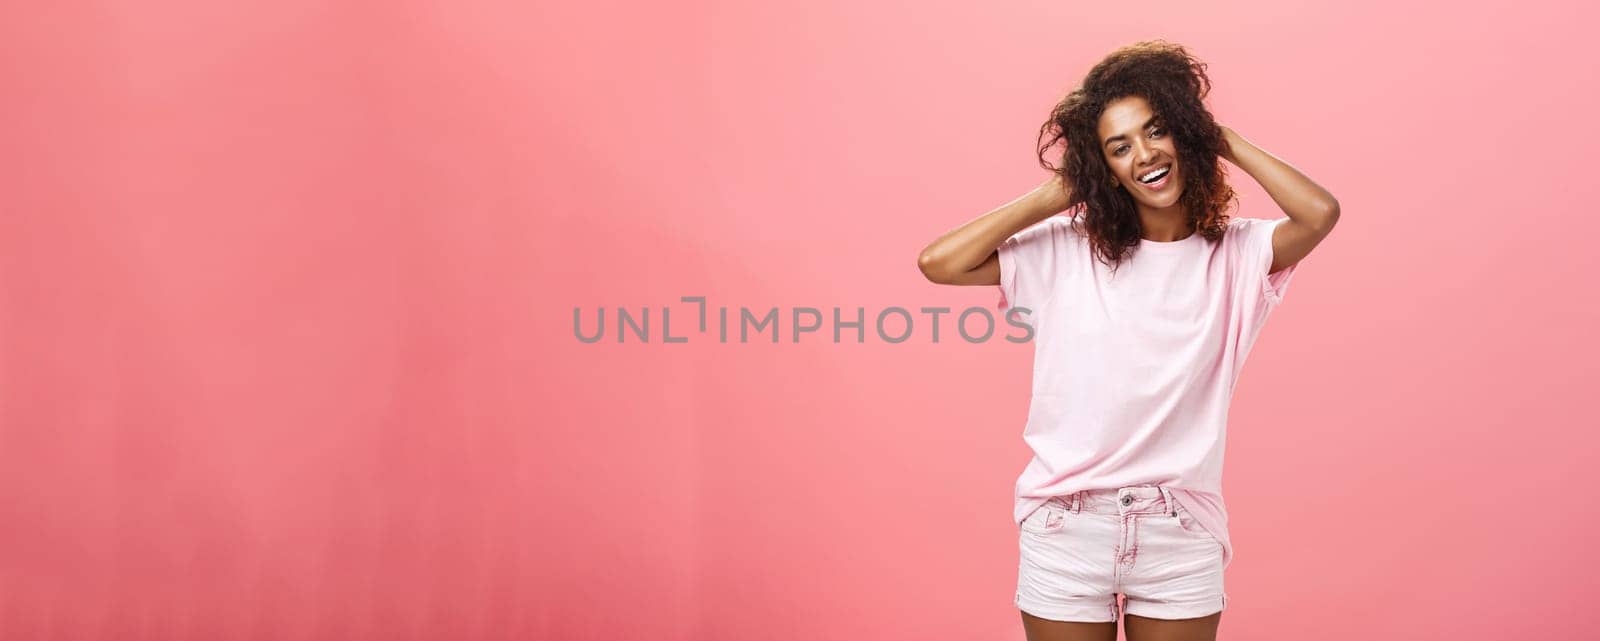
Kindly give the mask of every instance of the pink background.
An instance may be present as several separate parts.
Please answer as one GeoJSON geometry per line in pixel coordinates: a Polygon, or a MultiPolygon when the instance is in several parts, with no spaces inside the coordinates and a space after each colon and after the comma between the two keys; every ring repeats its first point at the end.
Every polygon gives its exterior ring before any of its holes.
{"type": "MultiPolygon", "coordinates": [[[[1344,206],[1341,226],[1308,260],[1252,355],[1234,401],[1225,485],[1236,547],[1224,639],[1574,638],[1600,627],[1595,586],[1596,323],[1595,12],[1588,3],[989,3],[289,3],[13,3],[0,11],[0,176],[0,637],[7,639],[1022,639],[1013,597],[1017,556],[1010,487],[1027,458],[1022,439],[1032,345],[958,341],[947,316],[937,345],[924,324],[909,342],[721,343],[693,332],[682,296],[706,295],[713,307],[994,307],[998,290],[929,285],[913,261],[930,239],[1038,184],[1033,138],[1049,107],[1106,51],[1146,37],[1180,40],[1211,64],[1217,117],[1326,185],[1344,206]],[[573,308],[674,308],[674,343],[583,344],[572,335],[573,308]]],[[[1236,171],[1246,217],[1282,215],[1246,175],[1236,171]]]]}

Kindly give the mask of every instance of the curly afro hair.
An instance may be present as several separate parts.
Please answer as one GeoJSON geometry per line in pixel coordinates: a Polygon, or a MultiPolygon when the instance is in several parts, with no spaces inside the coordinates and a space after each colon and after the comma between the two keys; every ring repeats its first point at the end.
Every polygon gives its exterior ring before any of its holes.
{"type": "Polygon", "coordinates": [[[1196,231],[1212,242],[1222,237],[1227,225],[1226,209],[1236,195],[1226,181],[1226,170],[1219,158],[1226,145],[1222,130],[1202,101],[1212,88],[1203,63],[1180,45],[1154,39],[1119,48],[1093,67],[1081,83],[1058,103],[1040,130],[1038,153],[1041,166],[1059,175],[1070,190],[1068,210],[1082,206],[1078,219],[1100,259],[1114,268],[1128,251],[1139,245],[1141,225],[1134,196],[1117,187],[1098,140],[1098,121],[1109,102],[1128,96],[1143,97],[1173,137],[1183,171],[1183,190],[1179,201],[1196,231]],[[1050,164],[1044,157],[1049,149],[1064,140],[1061,167],[1050,164]]]}

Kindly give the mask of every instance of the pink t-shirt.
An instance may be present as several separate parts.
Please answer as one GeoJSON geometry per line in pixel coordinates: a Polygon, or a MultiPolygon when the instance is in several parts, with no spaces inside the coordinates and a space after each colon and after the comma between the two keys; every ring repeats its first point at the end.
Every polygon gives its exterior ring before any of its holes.
{"type": "Polygon", "coordinates": [[[999,245],[1001,307],[1018,307],[1016,320],[1033,325],[1035,351],[1030,405],[1023,437],[1034,455],[1016,482],[1014,518],[1019,524],[1050,497],[1084,490],[1151,484],[1171,487],[1174,496],[1223,547],[1224,567],[1233,559],[1221,484],[1227,419],[1234,385],[1252,345],[1270,314],[1281,301],[1297,265],[1269,275],[1273,252],[1270,238],[1279,220],[1231,218],[1223,238],[1213,243],[1197,233],[1172,243],[1143,240],[1114,273],[1094,257],[1087,237],[1074,230],[1071,216],[1056,215],[1018,232],[999,245]]]}

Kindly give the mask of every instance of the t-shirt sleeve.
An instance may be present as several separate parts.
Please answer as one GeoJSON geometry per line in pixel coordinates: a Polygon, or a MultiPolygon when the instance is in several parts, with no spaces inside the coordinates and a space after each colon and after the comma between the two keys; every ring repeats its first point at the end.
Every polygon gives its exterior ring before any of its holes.
{"type": "Polygon", "coordinates": [[[1268,311],[1277,306],[1283,299],[1299,263],[1288,266],[1277,272],[1269,274],[1274,256],[1272,238],[1277,226],[1290,219],[1283,217],[1276,219],[1250,219],[1243,228],[1242,247],[1243,262],[1238,285],[1240,293],[1249,298],[1252,305],[1268,311]]]}
{"type": "Polygon", "coordinates": [[[1064,263],[1063,252],[1069,248],[1070,236],[1070,220],[1061,215],[1054,215],[1013,235],[1001,243],[997,249],[1000,268],[1000,290],[1002,295],[998,307],[1003,310],[1010,308],[1022,308],[1032,312],[1043,308],[1059,275],[1059,270],[1064,263]]]}
{"type": "MultiPolygon", "coordinates": [[[[1231,313],[1230,334],[1240,354],[1248,354],[1275,308],[1281,303],[1298,265],[1291,265],[1273,274],[1268,274],[1273,260],[1272,236],[1277,226],[1289,219],[1281,218],[1275,220],[1230,218],[1229,241],[1230,260],[1234,261],[1231,282],[1232,291],[1230,295],[1235,311],[1231,313]]],[[[1236,358],[1232,375],[1236,381],[1244,362],[1244,358],[1236,358]]]]}

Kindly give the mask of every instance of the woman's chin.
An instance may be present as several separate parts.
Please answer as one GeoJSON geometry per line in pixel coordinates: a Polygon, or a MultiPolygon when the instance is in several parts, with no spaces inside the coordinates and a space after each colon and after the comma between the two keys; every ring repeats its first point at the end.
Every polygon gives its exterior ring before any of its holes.
{"type": "Polygon", "coordinates": [[[1147,198],[1139,198],[1139,202],[1149,209],[1158,210],[1166,209],[1177,205],[1181,199],[1181,193],[1174,193],[1174,194],[1153,199],[1147,198]]]}

